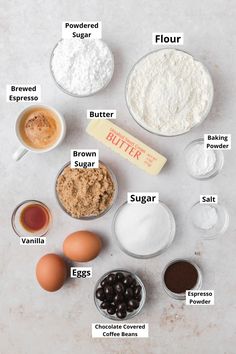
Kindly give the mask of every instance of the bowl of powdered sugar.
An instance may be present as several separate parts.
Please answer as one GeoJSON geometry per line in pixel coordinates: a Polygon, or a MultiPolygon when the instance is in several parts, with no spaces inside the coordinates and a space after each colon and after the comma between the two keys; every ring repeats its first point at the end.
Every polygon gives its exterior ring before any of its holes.
{"type": "Polygon", "coordinates": [[[93,95],[106,87],[109,83],[113,75],[114,69],[114,58],[112,53],[107,44],[103,41],[99,39],[78,39],[72,38],[70,39],[61,39],[54,48],[51,56],[50,67],[52,75],[56,83],[63,92],[76,97],[84,97],[93,95]]]}
{"type": "Polygon", "coordinates": [[[162,49],[150,53],[143,57],[134,65],[128,77],[126,87],[126,98],[127,106],[132,116],[138,124],[149,132],[164,136],[177,136],[189,132],[192,128],[197,126],[202,123],[207,116],[212,106],[214,90],[212,80],[208,71],[204,65],[195,59],[189,54],[183,51],[174,49],[162,49]]]}

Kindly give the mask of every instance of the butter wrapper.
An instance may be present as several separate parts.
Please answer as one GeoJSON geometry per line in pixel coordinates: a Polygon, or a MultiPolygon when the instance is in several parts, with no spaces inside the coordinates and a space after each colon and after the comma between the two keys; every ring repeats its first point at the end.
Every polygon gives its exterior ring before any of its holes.
{"type": "Polygon", "coordinates": [[[160,154],[124,130],[120,128],[109,120],[92,120],[88,125],[86,130],[88,134],[92,136],[115,152],[119,154],[123,157],[128,160],[133,164],[146,172],[152,175],[157,175],[161,170],[165,164],[167,160],[164,156],[160,154]]]}

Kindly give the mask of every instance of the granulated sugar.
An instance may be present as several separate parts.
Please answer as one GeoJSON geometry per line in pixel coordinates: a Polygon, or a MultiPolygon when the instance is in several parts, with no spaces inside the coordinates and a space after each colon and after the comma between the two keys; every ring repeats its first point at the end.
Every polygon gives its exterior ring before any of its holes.
{"type": "Polygon", "coordinates": [[[172,241],[175,231],[175,223],[172,215],[165,205],[161,203],[155,204],[132,204],[126,203],[120,209],[115,219],[114,228],[117,239],[122,248],[127,252],[140,257],[148,257],[151,255],[162,252],[172,241]]]}

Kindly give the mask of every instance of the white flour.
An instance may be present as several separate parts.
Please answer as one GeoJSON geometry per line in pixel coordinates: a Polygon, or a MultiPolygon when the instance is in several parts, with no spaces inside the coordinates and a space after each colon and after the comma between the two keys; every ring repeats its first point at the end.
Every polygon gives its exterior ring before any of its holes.
{"type": "Polygon", "coordinates": [[[214,151],[212,150],[205,150],[204,147],[203,143],[198,143],[200,144],[195,144],[193,145],[187,150],[186,155],[187,168],[188,168],[190,174],[194,176],[201,176],[205,175],[210,172],[215,168],[216,160],[216,155],[214,151]]]}
{"type": "Polygon", "coordinates": [[[132,114],[138,123],[148,130],[165,135],[174,135],[183,133],[188,131],[197,124],[204,118],[211,106],[213,95],[213,87],[211,79],[208,73],[204,67],[200,62],[194,60],[193,57],[183,52],[172,49],[166,49],[151,53],[137,63],[128,80],[127,87],[127,103],[132,114]]]}
{"type": "Polygon", "coordinates": [[[113,74],[114,64],[112,53],[108,47],[103,41],[96,39],[95,40],[89,39],[63,39],[58,44],[53,53],[51,64],[52,71],[55,78],[59,85],[67,91],[76,95],[89,95],[98,91],[108,84],[113,74]]]}

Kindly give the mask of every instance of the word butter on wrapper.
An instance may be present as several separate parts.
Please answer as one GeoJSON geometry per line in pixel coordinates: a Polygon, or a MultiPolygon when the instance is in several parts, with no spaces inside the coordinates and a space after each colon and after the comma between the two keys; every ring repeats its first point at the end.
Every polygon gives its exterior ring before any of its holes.
{"type": "Polygon", "coordinates": [[[149,147],[145,144],[114,124],[109,121],[111,120],[92,120],[89,124],[86,130],[88,134],[92,136],[122,156],[141,169],[152,175],[157,175],[161,170],[167,160],[166,158],[154,150],[149,147]]]}

